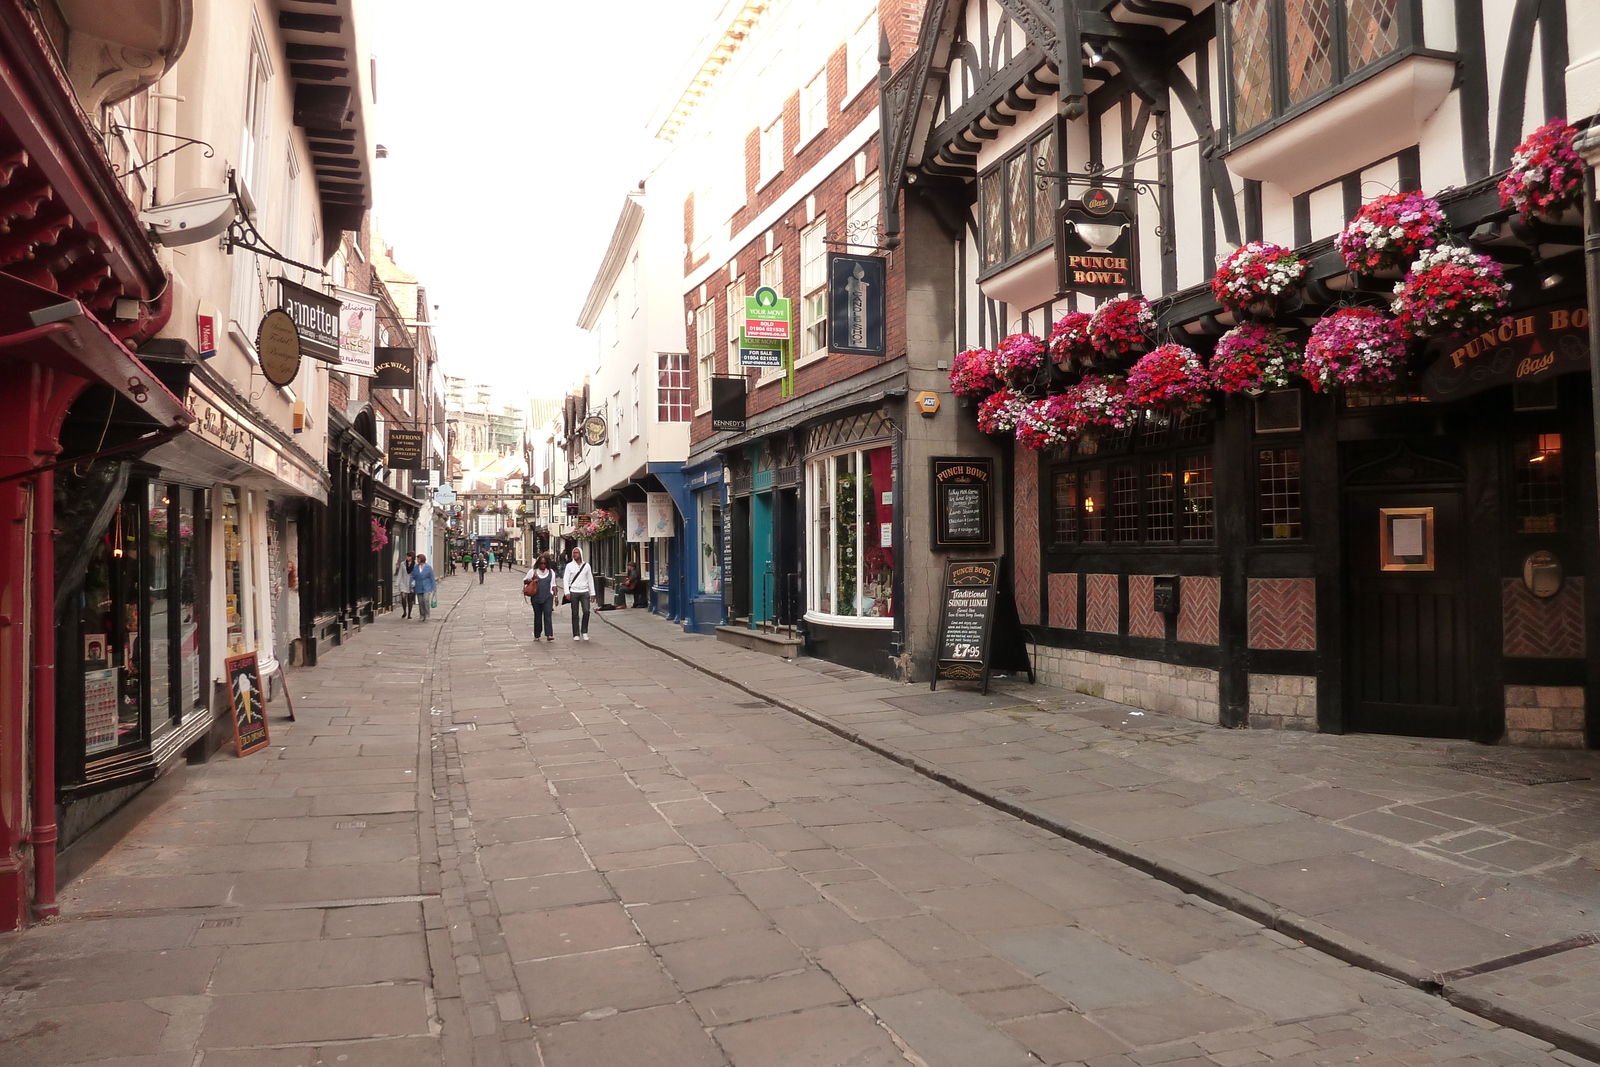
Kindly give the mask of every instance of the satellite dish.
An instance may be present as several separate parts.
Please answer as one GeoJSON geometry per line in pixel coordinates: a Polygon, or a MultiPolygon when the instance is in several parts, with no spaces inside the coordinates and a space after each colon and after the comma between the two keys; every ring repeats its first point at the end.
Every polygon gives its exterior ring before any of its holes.
{"type": "Polygon", "coordinates": [[[235,216],[236,206],[234,197],[224,189],[197,188],[182,194],[169,204],[155,206],[139,213],[139,219],[152,228],[152,239],[167,247],[187,245],[210,239],[224,232],[235,216]]]}

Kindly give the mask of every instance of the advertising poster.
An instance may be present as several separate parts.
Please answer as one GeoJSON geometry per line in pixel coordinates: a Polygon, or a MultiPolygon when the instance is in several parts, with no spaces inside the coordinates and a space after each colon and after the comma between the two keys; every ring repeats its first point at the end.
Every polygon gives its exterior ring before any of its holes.
{"type": "Polygon", "coordinates": [[[626,506],[627,529],[626,540],[634,543],[646,541],[650,539],[647,502],[628,502],[626,506]]]}
{"type": "Polygon", "coordinates": [[[376,299],[365,294],[343,289],[335,289],[341,303],[339,340],[340,362],[339,369],[344,372],[366,377],[375,376],[376,299]]]}
{"type": "Polygon", "coordinates": [[[249,653],[229,658],[225,661],[234,726],[237,756],[242,757],[269,745],[264,688],[261,681],[257,654],[249,653]]]}
{"type": "Polygon", "coordinates": [[[675,510],[670,493],[649,492],[647,496],[647,519],[651,538],[669,538],[674,535],[675,523],[675,510]]]}
{"type": "Polygon", "coordinates": [[[113,748],[117,745],[117,671],[113,669],[85,670],[84,679],[85,752],[90,755],[113,748]]]}

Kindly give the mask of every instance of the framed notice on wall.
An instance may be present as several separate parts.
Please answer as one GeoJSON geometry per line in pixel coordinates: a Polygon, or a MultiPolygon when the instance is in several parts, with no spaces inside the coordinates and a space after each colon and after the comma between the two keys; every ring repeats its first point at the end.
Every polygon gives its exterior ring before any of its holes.
{"type": "Polygon", "coordinates": [[[934,548],[981,548],[993,543],[993,482],[994,460],[986,457],[934,457],[931,461],[931,484],[933,533],[932,537],[934,548]]]}
{"type": "Polygon", "coordinates": [[[1434,535],[1434,509],[1430,507],[1410,507],[1406,508],[1380,508],[1380,565],[1382,571],[1435,571],[1434,535]]]}

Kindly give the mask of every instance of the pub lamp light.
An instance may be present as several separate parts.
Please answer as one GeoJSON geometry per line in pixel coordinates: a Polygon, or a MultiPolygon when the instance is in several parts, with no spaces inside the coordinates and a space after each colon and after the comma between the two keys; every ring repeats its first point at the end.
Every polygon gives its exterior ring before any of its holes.
{"type": "Polygon", "coordinates": [[[1104,57],[1102,53],[1098,52],[1090,42],[1086,41],[1083,44],[1083,50],[1090,63],[1091,66],[1096,66],[1104,61],[1104,57]]]}
{"type": "Polygon", "coordinates": [[[1557,272],[1553,272],[1545,275],[1541,281],[1541,289],[1546,290],[1550,290],[1561,284],[1564,279],[1563,275],[1557,272]]]}

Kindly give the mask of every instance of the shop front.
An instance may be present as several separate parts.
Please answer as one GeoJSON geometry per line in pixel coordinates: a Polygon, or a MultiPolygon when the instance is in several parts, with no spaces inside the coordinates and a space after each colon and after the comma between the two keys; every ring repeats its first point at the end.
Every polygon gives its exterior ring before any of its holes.
{"type": "Polygon", "coordinates": [[[726,486],[722,456],[714,454],[706,460],[684,467],[684,493],[690,504],[683,517],[684,566],[678,583],[684,608],[679,616],[687,633],[711,634],[726,620],[723,578],[729,553],[724,518],[726,486]]]}

